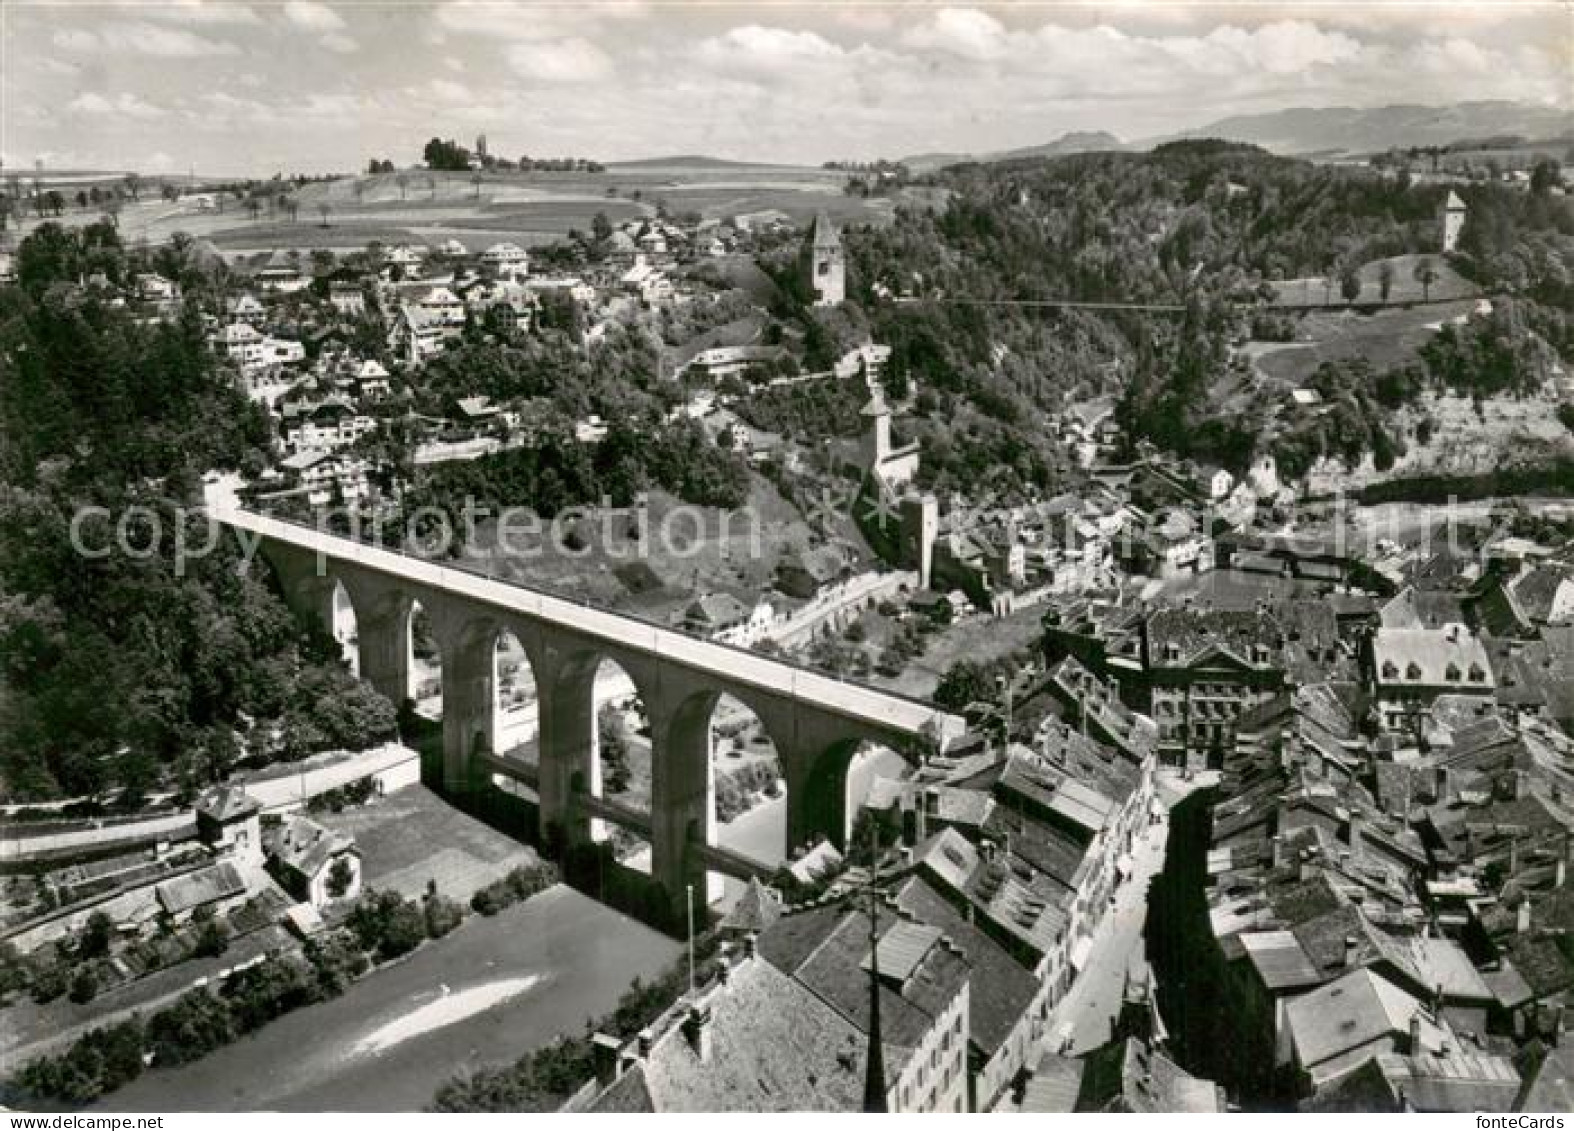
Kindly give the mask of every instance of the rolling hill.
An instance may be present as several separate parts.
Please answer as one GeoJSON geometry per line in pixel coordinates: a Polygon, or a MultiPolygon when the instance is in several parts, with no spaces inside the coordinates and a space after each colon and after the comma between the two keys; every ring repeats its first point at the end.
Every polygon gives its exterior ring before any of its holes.
{"type": "Polygon", "coordinates": [[[1516,135],[1531,138],[1549,138],[1567,134],[1574,122],[1569,110],[1507,101],[1461,103],[1448,106],[1398,105],[1367,108],[1344,107],[1294,108],[1259,114],[1232,116],[1175,134],[1141,143],[1142,147],[1185,138],[1216,138],[1252,143],[1279,154],[1363,154],[1395,147],[1445,145],[1465,138],[1516,135]]]}

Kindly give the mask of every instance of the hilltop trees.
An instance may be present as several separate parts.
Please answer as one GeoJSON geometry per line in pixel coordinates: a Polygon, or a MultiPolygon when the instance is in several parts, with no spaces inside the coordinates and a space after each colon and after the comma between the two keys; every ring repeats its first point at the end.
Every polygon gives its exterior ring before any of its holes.
{"type": "Polygon", "coordinates": [[[471,156],[469,151],[452,140],[444,140],[434,136],[423,148],[423,159],[429,169],[436,171],[465,171],[470,168],[471,156]]]}

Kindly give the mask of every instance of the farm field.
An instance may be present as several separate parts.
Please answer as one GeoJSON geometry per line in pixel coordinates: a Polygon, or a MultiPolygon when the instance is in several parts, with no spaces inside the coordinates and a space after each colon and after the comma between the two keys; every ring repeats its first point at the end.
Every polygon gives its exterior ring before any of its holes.
{"type": "MultiPolygon", "coordinates": [[[[560,238],[572,229],[587,230],[598,211],[614,222],[655,215],[659,203],[674,211],[695,211],[710,219],[775,208],[803,223],[823,208],[841,222],[885,222],[895,209],[893,201],[852,198],[841,193],[842,173],[819,168],[681,161],[611,165],[602,173],[435,172],[419,169],[304,184],[293,192],[299,207],[296,221],[286,223],[266,214],[254,221],[234,198],[223,200],[223,211],[198,209],[189,197],[173,203],[159,198],[150,183],[139,200],[125,203],[119,217],[120,228],[133,240],[162,244],[178,231],[209,241],[225,252],[268,250],[278,247],[352,249],[371,241],[436,243],[454,237],[473,251],[502,239],[535,246],[560,238]],[[331,210],[325,227],[318,209],[324,203],[331,210]]],[[[98,209],[68,210],[58,222],[81,226],[100,218],[98,209]]]]}

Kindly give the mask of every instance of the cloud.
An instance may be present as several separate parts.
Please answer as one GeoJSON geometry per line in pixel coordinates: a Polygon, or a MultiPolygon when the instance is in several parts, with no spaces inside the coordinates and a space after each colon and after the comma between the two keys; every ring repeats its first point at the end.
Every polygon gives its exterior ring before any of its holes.
{"type": "Polygon", "coordinates": [[[164,117],[165,111],[128,92],[109,97],[93,92],[83,92],[66,104],[66,111],[76,114],[100,118],[124,118],[144,121],[164,117]]]}
{"type": "Polygon", "coordinates": [[[1010,40],[1004,26],[992,15],[976,9],[945,8],[936,12],[928,23],[920,25],[904,36],[904,42],[910,46],[950,53],[963,58],[980,61],[998,59],[1010,49],[1010,40]]]}
{"type": "Polygon", "coordinates": [[[359,45],[356,40],[349,36],[341,33],[330,33],[321,37],[319,44],[326,49],[336,53],[343,54],[353,53],[359,50],[359,45]]]}
{"type": "Polygon", "coordinates": [[[52,41],[57,48],[76,53],[99,53],[126,52],[162,58],[188,58],[235,55],[239,53],[238,47],[230,42],[210,39],[184,30],[165,27],[146,22],[109,22],[92,31],[84,29],[63,29],[53,32],[52,41]]]}
{"type": "Polygon", "coordinates": [[[535,83],[558,85],[571,85],[588,83],[611,77],[615,72],[614,62],[602,49],[586,39],[576,37],[536,42],[522,42],[510,45],[505,52],[509,63],[520,76],[535,83]]]}
{"type": "Polygon", "coordinates": [[[282,8],[284,16],[291,24],[307,30],[327,32],[340,31],[346,27],[345,21],[333,8],[313,0],[290,0],[282,8]]]}
{"type": "Polygon", "coordinates": [[[245,3],[232,3],[227,0],[161,0],[158,5],[139,5],[139,10],[151,17],[196,25],[239,25],[252,26],[259,25],[261,21],[256,12],[245,3]]]}
{"type": "Polygon", "coordinates": [[[414,94],[418,97],[424,94],[446,102],[465,102],[473,100],[474,96],[471,90],[462,83],[444,79],[434,79],[423,87],[415,89],[414,94]]]}

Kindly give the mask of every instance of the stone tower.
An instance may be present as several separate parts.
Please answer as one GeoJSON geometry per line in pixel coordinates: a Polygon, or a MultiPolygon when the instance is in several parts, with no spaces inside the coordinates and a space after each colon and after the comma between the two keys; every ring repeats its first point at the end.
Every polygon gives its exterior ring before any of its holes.
{"type": "Polygon", "coordinates": [[[862,439],[864,469],[872,473],[878,472],[892,454],[891,432],[891,411],[884,398],[883,391],[875,387],[870,398],[860,412],[865,421],[865,428],[862,439]]]}
{"type": "Polygon", "coordinates": [[[819,212],[813,225],[807,250],[806,259],[810,285],[816,306],[836,306],[845,300],[845,268],[844,251],[838,232],[825,212],[819,212]]]}
{"type": "Polygon", "coordinates": [[[1467,217],[1467,207],[1454,191],[1450,191],[1441,211],[1442,231],[1441,251],[1445,254],[1454,252],[1467,217]]]}

